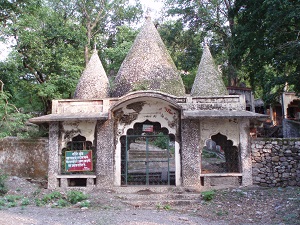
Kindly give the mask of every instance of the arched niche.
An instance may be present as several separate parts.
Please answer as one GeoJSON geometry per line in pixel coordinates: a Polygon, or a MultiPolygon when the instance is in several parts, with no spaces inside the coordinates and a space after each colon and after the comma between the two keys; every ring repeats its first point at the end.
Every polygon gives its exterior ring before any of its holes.
{"type": "Polygon", "coordinates": [[[201,170],[203,174],[208,173],[236,173],[240,172],[240,159],[238,147],[233,145],[233,143],[230,139],[229,141],[226,136],[219,133],[218,134],[211,136],[211,138],[206,140],[202,151],[201,170]]]}
{"type": "Polygon", "coordinates": [[[288,104],[287,113],[287,118],[289,119],[296,120],[300,120],[300,99],[295,99],[288,104]]]}

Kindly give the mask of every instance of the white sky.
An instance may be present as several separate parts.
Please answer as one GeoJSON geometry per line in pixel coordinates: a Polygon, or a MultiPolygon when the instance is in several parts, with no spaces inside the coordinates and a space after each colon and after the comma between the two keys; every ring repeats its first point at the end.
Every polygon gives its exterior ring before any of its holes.
{"type": "MultiPolygon", "coordinates": [[[[145,13],[149,8],[151,18],[154,19],[158,18],[159,17],[159,13],[160,11],[163,7],[163,2],[160,0],[140,0],[141,4],[142,4],[143,10],[145,13]]],[[[130,2],[135,2],[135,0],[130,0],[130,2]]]]}

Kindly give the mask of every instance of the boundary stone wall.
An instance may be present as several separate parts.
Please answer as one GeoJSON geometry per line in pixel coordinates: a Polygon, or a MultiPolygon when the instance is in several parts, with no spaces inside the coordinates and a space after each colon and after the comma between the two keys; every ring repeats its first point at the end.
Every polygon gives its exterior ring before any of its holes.
{"type": "Polygon", "coordinates": [[[9,138],[0,139],[0,169],[5,173],[12,176],[27,177],[37,179],[44,179],[47,177],[48,169],[48,138],[28,139],[19,139],[15,137],[7,137],[9,138]]]}
{"type": "Polygon", "coordinates": [[[271,139],[257,138],[259,139],[253,139],[251,143],[252,155],[253,184],[256,184],[262,186],[274,187],[295,186],[300,186],[300,138],[294,139],[281,139],[277,138],[271,139]]]}

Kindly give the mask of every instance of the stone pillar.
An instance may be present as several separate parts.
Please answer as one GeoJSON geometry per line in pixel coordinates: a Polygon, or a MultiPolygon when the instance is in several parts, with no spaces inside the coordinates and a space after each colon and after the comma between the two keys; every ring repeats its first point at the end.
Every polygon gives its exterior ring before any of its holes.
{"type": "Polygon", "coordinates": [[[251,152],[249,139],[250,137],[249,119],[243,119],[239,121],[240,139],[240,148],[241,156],[242,176],[242,185],[244,186],[248,186],[253,184],[252,181],[252,169],[251,152]]]}
{"type": "Polygon", "coordinates": [[[113,123],[112,119],[107,121],[99,121],[98,120],[96,130],[97,128],[97,151],[96,180],[96,184],[98,188],[108,188],[113,186],[114,171],[113,169],[114,163],[113,165],[114,159],[113,160],[114,154],[114,134],[113,123]]]}
{"type": "Polygon", "coordinates": [[[201,159],[200,151],[199,146],[200,140],[199,121],[197,120],[182,120],[182,127],[181,131],[182,143],[182,182],[184,187],[200,188],[201,183],[200,181],[201,165],[200,167],[201,159]]]}
{"type": "Polygon", "coordinates": [[[59,122],[51,122],[49,125],[49,149],[48,168],[48,189],[52,190],[58,187],[58,185],[57,176],[59,172],[59,122]]]}

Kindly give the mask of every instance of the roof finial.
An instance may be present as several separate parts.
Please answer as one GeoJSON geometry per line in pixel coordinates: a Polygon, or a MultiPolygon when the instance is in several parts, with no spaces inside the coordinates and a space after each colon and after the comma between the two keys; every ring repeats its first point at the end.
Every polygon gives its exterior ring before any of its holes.
{"type": "Polygon", "coordinates": [[[150,7],[147,7],[146,13],[145,14],[145,18],[146,20],[149,19],[151,20],[151,14],[150,16],[151,11],[150,7]]]}
{"type": "Polygon", "coordinates": [[[209,38],[204,38],[203,45],[203,47],[208,47],[209,42],[208,39],[209,38]]]}

